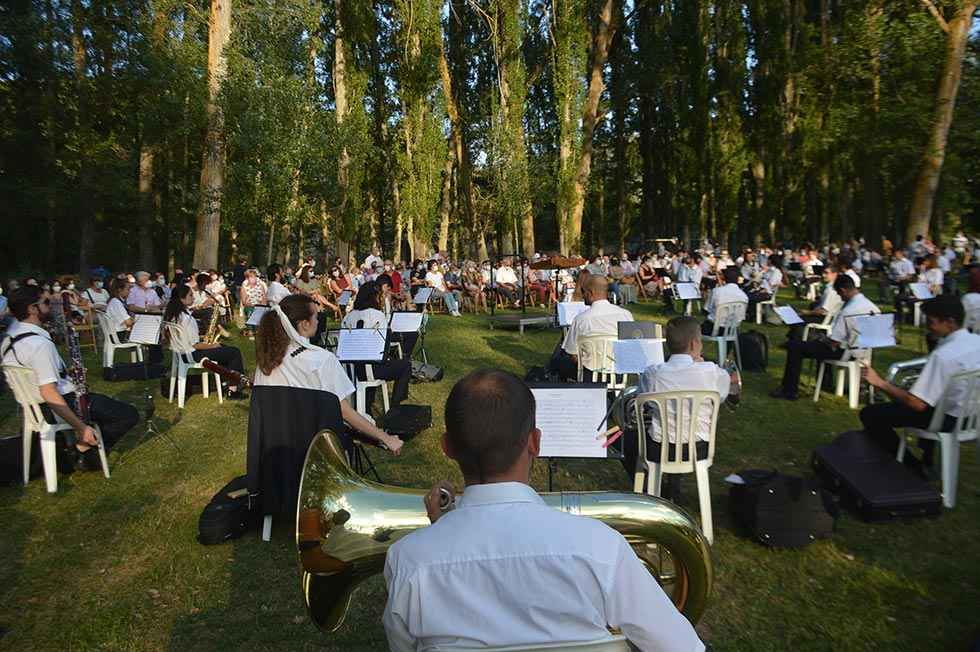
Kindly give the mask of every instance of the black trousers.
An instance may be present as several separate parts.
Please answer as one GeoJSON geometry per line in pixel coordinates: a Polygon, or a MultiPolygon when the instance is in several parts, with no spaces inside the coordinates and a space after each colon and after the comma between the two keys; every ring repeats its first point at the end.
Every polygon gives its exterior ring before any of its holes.
{"type": "Polygon", "coordinates": [[[807,341],[791,340],[787,342],[787,356],[782,383],[783,393],[790,396],[797,396],[800,377],[804,359],[813,359],[818,361],[827,360],[839,360],[843,355],[843,349],[832,347],[828,341],[823,339],[807,341]]]}
{"type": "MultiPolygon", "coordinates": [[[[565,380],[577,381],[578,375],[578,364],[576,360],[562,348],[561,340],[553,353],[548,364],[548,372],[558,375],[560,379],[565,380]]],[[[583,367],[583,377],[587,382],[591,382],[592,371],[583,367]]]]}
{"type": "MultiPolygon", "coordinates": [[[[639,455],[638,448],[638,431],[630,429],[625,432],[621,438],[623,457],[621,462],[630,481],[634,479],[636,468],[637,459],[639,455]]],[[[670,500],[676,500],[679,495],[679,486],[680,474],[663,474],[660,496],[670,500]]],[[[653,460],[659,460],[661,453],[661,443],[647,436],[647,458],[653,460]]],[[[709,443],[702,441],[697,441],[695,445],[696,459],[705,459],[708,455],[709,443]]],[[[676,461],[675,448],[668,449],[669,461],[676,461]]],[[[652,478],[647,480],[652,482],[652,478]]]]}
{"type": "Polygon", "coordinates": [[[237,347],[222,346],[213,349],[201,350],[195,350],[192,356],[194,360],[199,362],[202,358],[207,358],[216,363],[242,374],[245,372],[242,356],[240,351],[237,347]]]}
{"type": "MultiPolygon", "coordinates": [[[[139,414],[136,408],[131,405],[104,395],[95,393],[88,393],[90,420],[100,428],[105,446],[108,451],[139,421],[139,414]]],[[[49,423],[56,423],[53,413],[45,403],[41,409],[49,423]]],[[[74,409],[76,405],[76,396],[73,392],[64,396],[65,401],[74,409]]],[[[68,439],[73,442],[74,438],[68,439]]]]}
{"type": "MultiPolygon", "coordinates": [[[[865,430],[874,441],[892,456],[896,455],[899,447],[899,437],[894,429],[899,427],[928,428],[935,410],[930,407],[920,413],[901,403],[893,402],[869,405],[861,410],[860,417],[865,430]]],[[[919,439],[919,445],[923,452],[923,465],[932,466],[935,444],[933,440],[919,439]]],[[[955,426],[955,418],[946,414],[943,426],[945,431],[955,426]]]]}
{"type": "Polygon", "coordinates": [[[412,333],[402,333],[392,334],[393,339],[401,343],[402,358],[406,360],[410,360],[420,334],[417,331],[412,333]]]}
{"type": "MultiPolygon", "coordinates": [[[[392,406],[396,406],[408,398],[409,385],[411,378],[411,363],[409,359],[389,360],[382,363],[372,364],[373,377],[378,380],[395,381],[391,399],[392,406]]],[[[367,380],[366,365],[358,364],[356,370],[357,380],[367,380]]],[[[373,403],[374,393],[373,388],[368,391],[366,398],[368,407],[373,403]]]]}
{"type": "Polygon", "coordinates": [[[711,336],[714,328],[714,323],[710,319],[706,319],[701,325],[701,334],[704,336],[711,336]]]}

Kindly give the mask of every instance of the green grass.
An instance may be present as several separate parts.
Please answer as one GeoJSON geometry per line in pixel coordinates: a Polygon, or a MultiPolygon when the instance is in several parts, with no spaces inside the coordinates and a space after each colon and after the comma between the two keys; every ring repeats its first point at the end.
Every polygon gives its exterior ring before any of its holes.
{"type": "MultiPolygon", "coordinates": [[[[179,454],[161,437],[144,440],[142,422],[111,453],[112,480],[93,473],[61,476],[58,495],[46,495],[42,479],[25,487],[0,488],[0,625],[10,630],[0,641],[1,650],[303,650],[385,650],[380,618],[386,597],[380,577],[358,590],[347,623],[333,636],[319,633],[305,614],[288,523],[277,523],[271,544],[262,544],[255,533],[227,545],[204,547],[195,541],[198,514],[211,496],[231,477],[244,472],[247,403],[218,402],[194,396],[179,420],[176,407],[157,397],[157,422],[180,446],[179,454]]],[[[777,468],[787,473],[806,474],[812,449],[841,432],[859,427],[859,420],[842,399],[825,394],[821,401],[775,402],[766,396],[782,376],[783,350],[774,347],[768,373],[746,374],[745,394],[737,413],[722,409],[715,465],[711,470],[716,541],[712,549],[716,587],[697,631],[718,650],[963,650],[975,634],[980,593],[980,504],[976,446],[962,446],[958,507],[936,519],[869,525],[845,513],[834,537],[799,551],[772,551],[733,535],[723,477],[743,468],[777,468]]],[[[467,315],[458,319],[437,315],[431,324],[427,347],[432,361],[446,369],[441,383],[411,386],[411,402],[433,405],[434,426],[407,445],[401,458],[374,456],[384,480],[391,484],[425,488],[441,477],[462,481],[438,446],[445,397],[453,382],[474,367],[493,366],[521,373],[531,364],[543,364],[557,340],[556,332],[488,330],[485,317],[467,315]]],[[[557,489],[624,490],[631,486],[617,461],[563,463],[557,477],[557,489]]],[[[902,346],[877,356],[875,366],[883,373],[891,362],[922,354],[920,336],[905,329],[902,346]]],[[[92,388],[136,403],[146,382],[106,383],[95,379],[92,388]]],[[[10,394],[0,400],[0,432],[13,433],[20,428],[10,394]]],[[[698,513],[693,477],[684,477],[684,506],[698,513]]],[[[658,308],[649,303],[633,308],[637,318],[665,321],[658,308]]],[[[784,328],[750,326],[767,331],[775,344],[782,341],[784,328]]],[[[255,354],[251,341],[238,340],[250,366],[255,354]]],[[[546,489],[544,464],[535,471],[535,488],[546,489]]],[[[803,394],[813,387],[805,368],[803,394]]],[[[98,366],[93,356],[87,356],[90,370],[98,366]]]]}

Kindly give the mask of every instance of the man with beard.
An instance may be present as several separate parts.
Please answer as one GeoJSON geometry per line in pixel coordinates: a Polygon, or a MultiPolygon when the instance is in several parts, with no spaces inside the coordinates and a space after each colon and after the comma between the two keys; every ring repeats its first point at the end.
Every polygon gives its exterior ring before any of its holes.
{"type": "MultiPolygon", "coordinates": [[[[42,326],[51,319],[51,295],[38,286],[24,286],[16,290],[10,297],[10,309],[16,320],[9,329],[0,353],[3,364],[27,367],[33,371],[40,396],[43,402],[42,408],[49,423],[55,423],[54,413],[74,428],[74,437],[69,437],[69,449],[73,443],[78,453],[79,466],[85,470],[97,470],[101,468],[97,450],[96,434],[91,425],[83,422],[74,411],[76,388],[67,375],[67,368],[49,334],[42,326]]],[[[138,411],[132,406],[104,395],[88,393],[91,421],[100,427],[104,444],[107,450],[140,420],[138,411]]]]}

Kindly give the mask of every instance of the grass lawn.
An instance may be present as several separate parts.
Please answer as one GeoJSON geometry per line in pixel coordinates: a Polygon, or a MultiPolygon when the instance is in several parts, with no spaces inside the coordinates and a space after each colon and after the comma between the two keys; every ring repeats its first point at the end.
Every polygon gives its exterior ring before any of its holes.
{"type": "MultiPolygon", "coordinates": [[[[94,473],[60,476],[58,494],[48,495],[40,478],[26,487],[0,488],[0,626],[9,630],[0,640],[0,650],[384,650],[386,645],[380,619],[386,597],[380,576],[358,590],[348,620],[336,635],[323,635],[310,623],[303,604],[289,523],[279,523],[267,545],[254,534],[225,545],[206,547],[195,542],[198,515],[213,493],[244,469],[248,404],[191,397],[183,414],[158,396],[156,423],[179,444],[179,453],[161,437],[144,439],[142,421],[110,455],[112,479],[94,473]]],[[[773,347],[768,373],[746,374],[744,394],[737,413],[722,408],[715,465],[711,470],[715,535],[712,551],[716,585],[698,632],[718,650],[963,650],[976,634],[980,587],[980,488],[975,445],[962,445],[958,505],[937,519],[869,525],[845,513],[833,538],[797,551],[772,551],[732,534],[724,476],[744,468],[777,468],[787,473],[806,474],[812,449],[838,433],[861,427],[844,399],[824,394],[820,401],[776,402],[766,396],[782,376],[783,350],[773,347]]],[[[426,342],[431,361],[446,369],[441,383],[412,386],[410,402],[433,405],[434,426],[407,445],[400,458],[373,456],[388,484],[424,487],[445,476],[460,485],[461,478],[439,449],[444,400],[453,382],[473,368],[491,366],[519,373],[546,360],[557,340],[556,331],[489,330],[485,316],[434,317],[426,342]]],[[[618,461],[563,463],[555,488],[574,490],[627,490],[631,486],[618,461]]],[[[883,374],[890,363],[923,354],[919,334],[904,328],[901,347],[877,355],[875,365],[883,374]]],[[[141,405],[145,382],[107,383],[93,378],[93,389],[141,405]]],[[[10,393],[0,399],[0,433],[17,433],[21,425],[10,393]]],[[[697,514],[697,496],[693,476],[684,476],[682,505],[697,514]]],[[[632,307],[637,318],[666,321],[658,306],[648,303],[632,307]]],[[[254,365],[254,344],[239,338],[249,369],[254,365]]],[[[783,328],[748,326],[768,332],[774,344],[783,342],[783,328]]],[[[537,465],[534,487],[546,490],[545,466],[537,465]]],[[[812,374],[804,368],[803,396],[812,388],[812,374]]],[[[90,371],[98,368],[94,355],[87,354],[90,371]]]]}

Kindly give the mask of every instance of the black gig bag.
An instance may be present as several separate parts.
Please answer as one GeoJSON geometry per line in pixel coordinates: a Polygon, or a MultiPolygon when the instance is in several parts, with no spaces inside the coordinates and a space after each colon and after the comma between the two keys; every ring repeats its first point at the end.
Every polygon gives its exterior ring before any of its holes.
{"type": "Polygon", "coordinates": [[[738,472],[745,484],[732,484],[730,491],[730,507],[733,517],[743,534],[766,546],[777,548],[802,548],[816,540],[830,537],[834,531],[838,510],[830,495],[824,491],[817,480],[784,475],[774,470],[746,470],[738,472]]]}
{"type": "Polygon", "coordinates": [[[235,478],[228,483],[215,495],[204,509],[199,519],[198,540],[202,545],[214,545],[238,538],[258,524],[260,513],[255,496],[249,496],[247,488],[247,479],[244,475],[235,478]]]}
{"type": "Polygon", "coordinates": [[[405,404],[404,403],[392,408],[381,420],[384,430],[390,434],[397,436],[404,441],[407,441],[416,435],[430,427],[432,423],[432,406],[405,404]]]}
{"type": "Polygon", "coordinates": [[[765,334],[757,331],[749,331],[738,334],[738,340],[739,350],[741,361],[743,371],[759,372],[766,371],[768,365],[769,351],[769,341],[765,334]]]}

